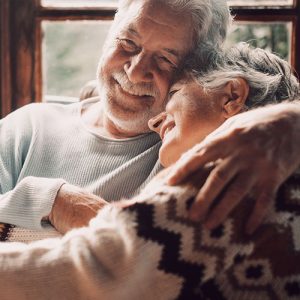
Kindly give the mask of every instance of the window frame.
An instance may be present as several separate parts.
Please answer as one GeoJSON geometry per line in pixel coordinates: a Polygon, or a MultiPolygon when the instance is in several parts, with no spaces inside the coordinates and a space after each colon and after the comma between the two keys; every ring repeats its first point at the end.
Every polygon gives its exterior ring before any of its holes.
{"type": "Polygon", "coordinates": [[[239,8],[233,7],[232,12],[235,17],[235,21],[245,21],[268,22],[292,22],[291,45],[291,64],[295,70],[300,76],[300,55],[297,56],[300,50],[300,0],[294,0],[292,8],[282,8],[278,9],[274,8],[261,8],[255,9],[243,8],[239,8]]]}
{"type": "MultiPolygon", "coordinates": [[[[0,51],[0,117],[3,117],[12,111],[26,104],[33,102],[38,102],[42,100],[42,32],[41,25],[43,20],[59,21],[66,20],[112,20],[116,10],[113,8],[77,8],[79,9],[43,7],[40,3],[40,0],[0,0],[0,40],[1,44],[0,51]]],[[[236,21],[248,21],[265,22],[280,21],[292,23],[291,47],[291,64],[300,75],[300,55],[296,56],[300,51],[300,0],[294,0],[294,5],[290,8],[260,8],[232,7],[232,11],[236,21]]]]}

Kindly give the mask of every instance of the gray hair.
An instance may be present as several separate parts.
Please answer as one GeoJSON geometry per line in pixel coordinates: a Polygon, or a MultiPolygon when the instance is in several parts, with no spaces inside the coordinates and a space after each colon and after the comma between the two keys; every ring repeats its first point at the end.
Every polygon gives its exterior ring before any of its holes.
{"type": "MultiPolygon", "coordinates": [[[[212,49],[220,49],[226,37],[229,26],[232,20],[227,2],[224,0],[152,0],[155,1],[160,1],[169,7],[171,11],[180,14],[186,13],[191,16],[194,34],[194,47],[191,52],[191,56],[196,52],[199,58],[201,55],[201,59],[204,63],[212,49]]],[[[131,3],[137,0],[119,0],[118,13],[126,12],[131,3]]]]}
{"type": "MultiPolygon", "coordinates": [[[[233,81],[237,78],[240,77],[246,80],[249,86],[249,94],[245,105],[250,108],[283,101],[288,99],[293,100],[299,96],[300,91],[298,79],[293,75],[293,71],[288,63],[276,55],[262,49],[252,47],[246,43],[240,43],[235,46],[221,53],[216,52],[211,57],[209,66],[204,73],[200,65],[195,69],[195,61],[192,70],[193,76],[206,90],[215,90],[220,89],[226,85],[229,81],[233,81]]],[[[186,69],[192,69],[190,64],[186,69]]]]}

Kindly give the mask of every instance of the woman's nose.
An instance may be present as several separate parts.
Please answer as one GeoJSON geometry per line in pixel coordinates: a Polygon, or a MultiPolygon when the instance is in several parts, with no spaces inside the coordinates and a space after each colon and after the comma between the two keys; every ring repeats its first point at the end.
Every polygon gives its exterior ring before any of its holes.
{"type": "Polygon", "coordinates": [[[159,134],[160,133],[160,129],[162,124],[165,120],[167,116],[166,112],[163,112],[158,115],[152,118],[148,121],[148,125],[151,130],[154,131],[159,134]]]}

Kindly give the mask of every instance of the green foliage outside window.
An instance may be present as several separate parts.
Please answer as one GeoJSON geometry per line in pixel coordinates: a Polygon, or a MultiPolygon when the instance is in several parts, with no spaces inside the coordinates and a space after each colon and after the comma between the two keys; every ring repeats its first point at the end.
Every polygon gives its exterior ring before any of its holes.
{"type": "Polygon", "coordinates": [[[243,24],[235,25],[231,33],[228,38],[227,45],[228,46],[232,45],[240,41],[248,42],[255,47],[266,49],[272,52],[277,54],[281,57],[287,60],[289,59],[290,50],[289,35],[289,28],[288,24],[282,23],[278,23],[274,24],[243,24]]]}

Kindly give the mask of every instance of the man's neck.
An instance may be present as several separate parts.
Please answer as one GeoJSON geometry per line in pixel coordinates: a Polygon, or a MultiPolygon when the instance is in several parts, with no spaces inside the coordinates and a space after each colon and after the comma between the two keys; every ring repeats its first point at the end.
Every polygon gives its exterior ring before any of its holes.
{"type": "Polygon", "coordinates": [[[97,134],[107,138],[116,139],[122,139],[131,138],[139,135],[139,133],[127,132],[119,128],[108,116],[104,110],[100,100],[96,102],[83,108],[81,112],[81,116],[84,123],[89,129],[97,134]]]}

